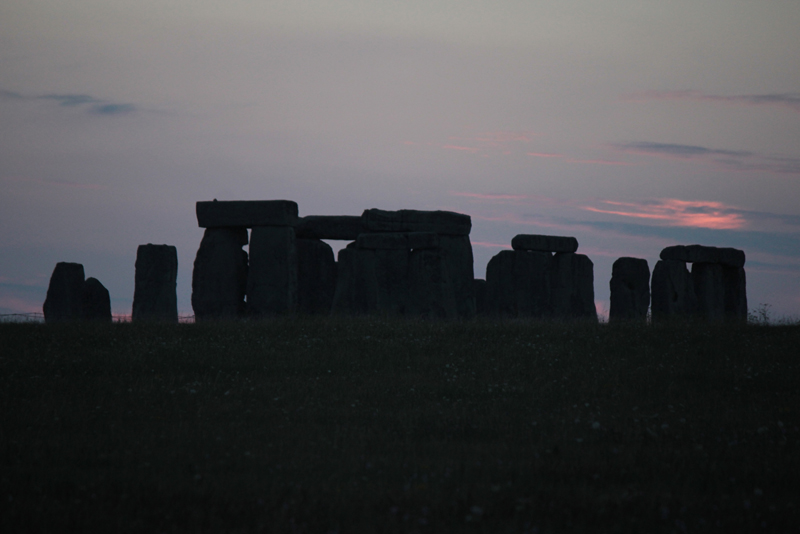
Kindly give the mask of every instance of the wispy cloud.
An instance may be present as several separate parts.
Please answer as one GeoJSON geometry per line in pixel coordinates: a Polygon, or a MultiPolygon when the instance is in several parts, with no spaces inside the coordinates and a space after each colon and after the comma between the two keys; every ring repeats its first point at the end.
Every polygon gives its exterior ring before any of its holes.
{"type": "Polygon", "coordinates": [[[781,175],[792,174],[800,174],[800,158],[762,154],[749,151],[711,148],[695,145],[690,145],[644,141],[631,142],[610,144],[612,148],[620,152],[673,159],[709,162],[725,170],[738,171],[758,171],[781,175]]]}
{"type": "Polygon", "coordinates": [[[678,91],[647,91],[623,95],[624,100],[637,102],[651,100],[686,100],[700,102],[716,102],[736,105],[755,106],[776,106],[790,109],[796,112],[800,112],[800,93],[747,94],[730,96],[707,94],[699,91],[689,90],[680,90],[678,91]]]}
{"type": "Polygon", "coordinates": [[[653,201],[637,202],[622,202],[606,200],[600,202],[602,207],[586,206],[581,207],[586,211],[661,222],[668,225],[715,229],[736,229],[744,227],[747,222],[740,211],[721,202],[707,201],[688,201],[676,199],[661,199],[653,201]]]}
{"type": "Polygon", "coordinates": [[[114,115],[121,115],[130,114],[138,110],[136,105],[129,103],[117,103],[98,98],[85,94],[63,94],[53,93],[33,96],[29,96],[16,92],[4,90],[0,90],[0,99],[11,101],[39,101],[43,100],[56,102],[58,106],[65,107],[80,107],[90,114],[107,116],[114,115]]]}

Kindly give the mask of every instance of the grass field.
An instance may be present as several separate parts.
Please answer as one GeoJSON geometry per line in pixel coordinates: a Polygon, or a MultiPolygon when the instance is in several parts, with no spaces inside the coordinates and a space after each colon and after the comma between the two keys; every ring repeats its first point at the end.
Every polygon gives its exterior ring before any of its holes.
{"type": "Polygon", "coordinates": [[[608,325],[520,322],[425,322],[373,319],[294,318],[260,322],[166,325],[129,324],[91,325],[0,324],[0,532],[399,532],[800,532],[800,326],[608,325]]]}

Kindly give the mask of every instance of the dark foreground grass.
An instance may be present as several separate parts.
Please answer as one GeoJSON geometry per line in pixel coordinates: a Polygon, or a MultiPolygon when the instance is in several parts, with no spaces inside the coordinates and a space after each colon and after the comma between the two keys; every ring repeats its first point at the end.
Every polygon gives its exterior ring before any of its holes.
{"type": "Polygon", "coordinates": [[[0,325],[0,532],[40,531],[243,532],[544,532],[583,531],[660,532],[740,531],[797,532],[800,525],[800,327],[679,325],[651,327],[505,322],[446,323],[300,318],[255,323],[178,325],[0,325]]]}

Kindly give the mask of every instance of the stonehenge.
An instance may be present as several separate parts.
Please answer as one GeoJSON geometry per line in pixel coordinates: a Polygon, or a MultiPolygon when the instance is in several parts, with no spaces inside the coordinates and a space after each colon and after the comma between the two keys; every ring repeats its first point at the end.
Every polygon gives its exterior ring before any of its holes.
{"type": "Polygon", "coordinates": [[[85,320],[103,322],[111,322],[112,318],[111,312],[109,292],[96,278],[85,279],[83,264],[63,262],[58,262],[51,276],[43,308],[45,323],[67,322],[85,320]]]}
{"type": "MultiPolygon", "coordinates": [[[[191,302],[196,322],[292,314],[371,315],[469,320],[475,316],[599,321],[594,300],[594,262],[579,252],[576,237],[524,234],[512,237],[510,250],[502,250],[488,261],[485,280],[474,278],[470,215],[446,211],[366,209],[360,216],[299,215],[297,203],[287,200],[245,201],[199,201],[195,203],[198,226],[205,229],[193,263],[191,302]],[[336,258],[328,240],[348,241],[336,258]]],[[[648,314],[652,322],[691,318],[717,322],[747,321],[745,254],[742,250],[698,245],[677,245],[664,248],[651,274],[646,259],[621,257],[612,264],[609,321],[647,322],[648,314]]],[[[138,246],[131,320],[178,322],[176,285],[178,260],[175,246],[147,244],[138,246]]],[[[81,320],[112,321],[108,290],[95,278],[85,278],[82,264],[61,262],[52,273],[43,310],[47,323],[81,320]]]]}
{"type": "Polygon", "coordinates": [[[593,264],[587,256],[576,253],[578,246],[577,240],[573,237],[530,235],[517,235],[512,240],[512,250],[501,251],[490,260],[486,270],[485,292],[481,305],[486,314],[492,316],[549,318],[598,320],[594,300],[594,285],[593,264]]]}

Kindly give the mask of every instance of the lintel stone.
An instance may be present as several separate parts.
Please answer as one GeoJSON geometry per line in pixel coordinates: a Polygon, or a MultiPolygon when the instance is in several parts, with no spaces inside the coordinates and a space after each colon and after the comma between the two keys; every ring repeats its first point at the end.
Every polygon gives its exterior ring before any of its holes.
{"type": "Polygon", "coordinates": [[[382,232],[432,232],[444,235],[469,235],[471,228],[471,219],[469,215],[446,211],[430,211],[408,210],[389,211],[376,209],[368,209],[363,212],[362,217],[365,231],[373,233],[382,232]]]}
{"type": "Polygon", "coordinates": [[[363,225],[361,216],[305,216],[298,219],[295,227],[295,231],[297,238],[309,239],[319,239],[342,240],[352,241],[357,239],[358,236],[365,231],[363,225]]]}
{"type": "Polygon", "coordinates": [[[670,260],[681,261],[689,263],[714,263],[726,265],[734,267],[743,267],[745,263],[745,255],[744,251],[733,248],[722,248],[698,245],[690,245],[688,246],[678,245],[667,247],[662,250],[660,256],[661,260],[670,260]]]}
{"type": "Polygon", "coordinates": [[[298,207],[296,202],[285,200],[249,201],[200,201],[196,203],[196,213],[199,226],[203,228],[220,227],[248,227],[246,228],[273,226],[293,226],[297,223],[298,215],[298,207]]]}
{"type": "Polygon", "coordinates": [[[519,234],[513,238],[511,243],[514,250],[523,250],[545,252],[552,252],[573,253],[577,251],[578,247],[578,240],[574,237],[568,237],[541,235],[524,234],[519,234]]]}

